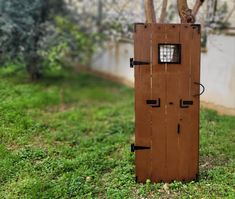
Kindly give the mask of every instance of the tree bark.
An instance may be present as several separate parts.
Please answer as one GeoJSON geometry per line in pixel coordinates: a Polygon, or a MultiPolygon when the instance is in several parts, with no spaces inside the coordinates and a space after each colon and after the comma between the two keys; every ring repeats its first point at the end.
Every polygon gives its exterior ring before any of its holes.
{"type": "Polygon", "coordinates": [[[168,3],[168,0],[163,0],[161,12],[160,19],[160,23],[164,23],[165,22],[166,14],[167,14],[166,11],[168,3]]]}
{"type": "Polygon", "coordinates": [[[205,0],[196,0],[196,2],[193,8],[192,13],[192,14],[195,18],[198,12],[200,7],[201,7],[205,0]]]}
{"type": "Polygon", "coordinates": [[[181,23],[193,23],[195,22],[195,18],[192,13],[192,11],[193,10],[189,9],[187,2],[187,0],[177,0],[178,7],[178,11],[181,19],[181,23]]]}
{"type": "Polygon", "coordinates": [[[153,0],[144,0],[145,8],[146,22],[149,23],[156,23],[156,17],[155,13],[153,0]]]}
{"type": "Polygon", "coordinates": [[[101,26],[102,26],[103,11],[103,4],[101,0],[98,1],[98,5],[97,8],[98,6],[97,12],[98,10],[97,17],[97,22],[98,32],[100,32],[102,28],[101,26]]]}

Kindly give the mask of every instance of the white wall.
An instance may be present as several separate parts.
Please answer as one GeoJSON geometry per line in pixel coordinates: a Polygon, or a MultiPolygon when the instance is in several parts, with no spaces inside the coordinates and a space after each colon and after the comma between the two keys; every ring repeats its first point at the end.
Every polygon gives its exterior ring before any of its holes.
{"type": "MultiPolygon", "coordinates": [[[[208,53],[202,53],[201,63],[201,82],[206,88],[206,92],[200,97],[203,101],[226,107],[235,109],[235,36],[215,35],[210,35],[208,38],[208,53]]],[[[110,74],[110,75],[125,79],[134,83],[133,70],[129,68],[129,58],[133,56],[133,44],[129,43],[120,43],[118,44],[109,44],[106,50],[101,53],[96,55],[93,61],[92,68],[98,71],[110,74]]]]}
{"type": "Polygon", "coordinates": [[[122,79],[123,78],[130,82],[134,83],[134,75],[133,70],[128,66],[130,65],[129,60],[133,55],[133,44],[131,43],[111,43],[107,46],[106,50],[94,56],[93,62],[91,68],[98,71],[102,72],[107,73],[113,76],[116,76],[122,79]]]}
{"type": "Polygon", "coordinates": [[[201,81],[206,87],[206,93],[202,96],[202,100],[230,108],[235,108],[235,37],[229,36],[210,35],[208,42],[208,52],[202,55],[201,81]]]}

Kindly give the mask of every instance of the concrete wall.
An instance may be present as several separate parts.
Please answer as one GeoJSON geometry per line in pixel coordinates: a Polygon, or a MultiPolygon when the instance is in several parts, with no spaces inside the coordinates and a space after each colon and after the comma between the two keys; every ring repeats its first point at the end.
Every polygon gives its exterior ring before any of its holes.
{"type": "Polygon", "coordinates": [[[133,55],[133,45],[134,44],[125,42],[126,43],[109,43],[106,49],[100,53],[94,56],[93,62],[91,66],[91,68],[97,71],[105,73],[118,78],[118,79],[122,79],[130,84],[134,84],[134,75],[133,70],[128,66],[130,65],[129,60],[133,55]]]}
{"type": "MultiPolygon", "coordinates": [[[[205,94],[201,96],[202,101],[203,101],[235,110],[235,36],[215,35],[210,35],[208,39],[208,53],[202,53],[201,66],[201,82],[206,88],[205,94]]],[[[118,44],[109,44],[106,50],[99,54],[94,57],[93,63],[91,67],[95,70],[101,72],[117,77],[120,79],[124,79],[130,82],[134,83],[133,69],[129,69],[129,58],[133,56],[133,43],[120,43],[118,44]]]]}
{"type": "Polygon", "coordinates": [[[201,63],[202,63],[201,76],[201,81],[206,87],[206,93],[202,96],[202,100],[230,108],[235,108],[235,37],[230,36],[226,36],[210,35],[208,42],[208,52],[202,54],[202,58],[201,63]]]}

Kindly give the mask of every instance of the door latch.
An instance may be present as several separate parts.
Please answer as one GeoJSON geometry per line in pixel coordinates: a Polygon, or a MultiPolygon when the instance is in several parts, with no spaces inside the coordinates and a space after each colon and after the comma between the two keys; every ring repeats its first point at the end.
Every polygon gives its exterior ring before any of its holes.
{"type": "Polygon", "coordinates": [[[180,107],[183,108],[189,108],[189,106],[193,105],[193,101],[187,100],[182,100],[181,98],[180,103],[180,107]]]}
{"type": "Polygon", "coordinates": [[[146,104],[150,105],[153,109],[154,108],[160,107],[160,98],[156,99],[158,100],[146,100],[146,104]]]}
{"type": "Polygon", "coordinates": [[[180,131],[181,127],[179,123],[177,126],[177,133],[180,134],[180,131]]]}

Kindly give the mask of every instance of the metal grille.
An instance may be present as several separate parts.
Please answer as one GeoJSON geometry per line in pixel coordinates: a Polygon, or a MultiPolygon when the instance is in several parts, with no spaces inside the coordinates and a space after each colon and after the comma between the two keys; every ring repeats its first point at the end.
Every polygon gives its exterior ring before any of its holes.
{"type": "Polygon", "coordinates": [[[159,60],[159,64],[162,64],[166,63],[171,64],[180,64],[181,60],[181,48],[180,44],[160,44],[159,43],[158,50],[159,56],[158,54],[159,60]]]}

